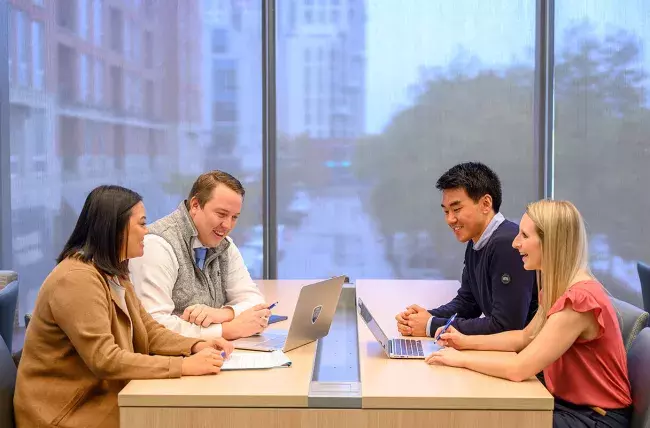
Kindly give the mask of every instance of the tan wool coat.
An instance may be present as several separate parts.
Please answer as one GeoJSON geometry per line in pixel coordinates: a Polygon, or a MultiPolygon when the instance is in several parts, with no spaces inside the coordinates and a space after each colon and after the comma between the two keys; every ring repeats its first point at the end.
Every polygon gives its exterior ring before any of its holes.
{"type": "Polygon", "coordinates": [[[104,277],[94,266],[75,259],[66,259],[57,265],[42,285],[26,335],[23,353],[19,364],[14,401],[17,428],[56,427],[81,427],[114,428],[119,426],[118,393],[130,379],[176,378],[181,376],[182,356],[189,356],[193,345],[202,340],[187,338],[172,332],[156,322],[144,309],[129,281],[119,281],[125,289],[126,308],[104,277]]]}

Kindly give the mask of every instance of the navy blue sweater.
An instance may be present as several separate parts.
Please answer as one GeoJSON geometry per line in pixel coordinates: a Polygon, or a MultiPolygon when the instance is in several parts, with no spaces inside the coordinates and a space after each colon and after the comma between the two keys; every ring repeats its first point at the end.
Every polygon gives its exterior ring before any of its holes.
{"type": "Polygon", "coordinates": [[[473,250],[474,243],[470,240],[466,248],[461,284],[458,294],[450,303],[429,311],[433,316],[430,335],[434,335],[438,327],[442,326],[454,313],[458,314],[453,324],[461,333],[474,335],[499,333],[504,331],[523,329],[535,314],[538,304],[535,271],[526,271],[523,267],[523,262],[518,251],[512,247],[512,243],[518,232],[518,225],[505,219],[497,228],[487,242],[480,250],[473,250]],[[479,318],[481,314],[486,316],[479,318]]]}

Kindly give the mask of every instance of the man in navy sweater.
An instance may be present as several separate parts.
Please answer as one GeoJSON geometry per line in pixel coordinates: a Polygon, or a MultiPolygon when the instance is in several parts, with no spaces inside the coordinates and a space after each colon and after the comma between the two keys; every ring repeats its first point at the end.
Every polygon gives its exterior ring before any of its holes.
{"type": "Polygon", "coordinates": [[[437,189],[442,191],[442,206],[447,224],[451,227],[458,241],[466,244],[461,284],[458,294],[452,301],[435,309],[429,310],[417,305],[412,305],[396,316],[398,329],[402,335],[436,337],[442,327],[453,314],[458,314],[452,325],[462,333],[478,335],[499,333],[504,331],[522,329],[533,317],[537,309],[537,293],[535,271],[525,271],[520,254],[511,245],[518,232],[518,225],[506,219],[499,211],[502,200],[501,184],[497,175],[485,165],[474,161],[454,166],[439,178],[436,184],[437,189]]]}

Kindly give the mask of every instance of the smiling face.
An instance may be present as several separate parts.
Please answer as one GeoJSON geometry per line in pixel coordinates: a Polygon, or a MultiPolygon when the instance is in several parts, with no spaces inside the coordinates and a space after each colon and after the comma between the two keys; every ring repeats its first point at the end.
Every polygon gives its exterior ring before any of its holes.
{"type": "Polygon", "coordinates": [[[471,238],[475,243],[479,240],[483,232],[494,215],[491,196],[487,194],[483,196],[476,202],[471,199],[464,188],[454,188],[442,190],[442,201],[441,206],[445,215],[445,219],[447,223],[452,230],[457,240],[463,243],[468,242],[471,238]]]}
{"type": "Polygon", "coordinates": [[[218,184],[213,190],[210,198],[201,209],[198,198],[194,197],[189,201],[189,212],[192,219],[198,232],[198,237],[202,244],[207,247],[216,247],[235,227],[241,211],[243,202],[243,196],[223,184],[218,184]]]}
{"type": "Polygon", "coordinates": [[[125,257],[127,259],[137,258],[142,256],[144,252],[144,237],[148,232],[146,225],[146,211],[143,202],[139,202],[132,207],[127,230],[125,232],[127,236],[126,242],[125,257]]]}
{"type": "Polygon", "coordinates": [[[521,255],[526,270],[541,270],[542,262],[542,250],[541,239],[537,232],[537,228],[531,218],[526,213],[522,217],[519,227],[519,232],[513,242],[513,247],[518,250],[521,255]]]}

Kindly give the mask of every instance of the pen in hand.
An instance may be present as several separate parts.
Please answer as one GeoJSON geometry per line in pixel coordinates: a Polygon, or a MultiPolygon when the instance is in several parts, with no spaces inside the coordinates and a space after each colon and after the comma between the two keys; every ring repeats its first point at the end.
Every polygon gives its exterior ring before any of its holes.
{"type": "Polygon", "coordinates": [[[269,310],[273,309],[279,302],[277,301],[275,302],[268,307],[269,310]]]}
{"type": "Polygon", "coordinates": [[[440,339],[441,335],[445,333],[449,327],[456,317],[457,316],[457,312],[450,317],[445,325],[440,332],[434,339],[436,342],[440,339]]]}

